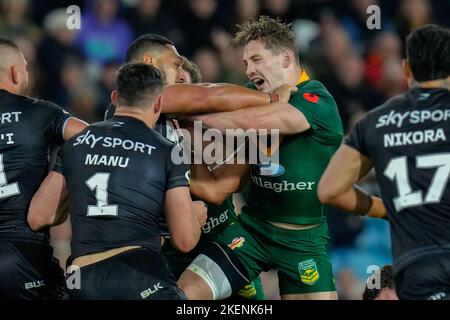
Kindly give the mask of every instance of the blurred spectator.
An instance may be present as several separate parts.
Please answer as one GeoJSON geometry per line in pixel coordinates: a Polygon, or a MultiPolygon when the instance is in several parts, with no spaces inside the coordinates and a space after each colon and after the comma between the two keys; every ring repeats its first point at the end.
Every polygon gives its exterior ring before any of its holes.
{"type": "Polygon", "coordinates": [[[28,38],[36,44],[39,42],[41,32],[39,28],[28,18],[29,0],[0,0],[0,34],[11,37],[15,37],[19,36],[28,38]]]}
{"type": "Polygon", "coordinates": [[[225,30],[225,24],[221,22],[224,17],[220,18],[221,14],[218,10],[219,4],[217,0],[189,0],[189,5],[187,14],[183,18],[182,25],[186,40],[186,44],[187,56],[193,56],[196,50],[205,46],[213,46],[213,33],[218,30],[225,30]]]}
{"type": "Polygon", "coordinates": [[[244,23],[247,19],[252,18],[256,19],[260,15],[261,9],[261,4],[260,0],[236,0],[235,3],[234,13],[229,29],[233,34],[236,32],[236,24],[240,24],[244,23]]]}
{"type": "Polygon", "coordinates": [[[195,52],[193,59],[193,62],[198,65],[203,78],[203,82],[219,82],[219,78],[221,74],[221,67],[218,54],[216,50],[211,47],[204,47],[195,52]]]}
{"type": "Polygon", "coordinates": [[[397,30],[401,37],[403,39],[413,30],[432,21],[432,10],[430,2],[427,0],[402,0],[398,10],[398,13],[396,19],[397,30]]]}
{"type": "Polygon", "coordinates": [[[69,92],[68,101],[68,109],[72,115],[79,118],[91,123],[103,120],[103,113],[100,113],[98,109],[99,101],[99,92],[97,87],[86,83],[82,83],[82,84],[69,92]]]}
{"type": "Polygon", "coordinates": [[[45,98],[51,99],[51,93],[55,93],[58,89],[60,85],[60,72],[67,60],[74,59],[82,60],[82,53],[74,46],[75,35],[75,31],[71,30],[66,27],[66,21],[67,17],[65,9],[61,8],[50,12],[45,16],[44,23],[45,36],[38,50],[39,63],[41,68],[46,71],[41,73],[42,81],[42,96],[45,98]]]}
{"type": "Polygon", "coordinates": [[[99,88],[98,107],[96,112],[96,116],[101,118],[104,114],[107,108],[111,101],[111,93],[115,87],[115,80],[117,72],[121,64],[117,61],[112,61],[105,65],[102,71],[99,81],[99,88]]]}
{"type": "Polygon", "coordinates": [[[296,18],[297,18],[293,11],[289,10],[291,9],[291,0],[263,0],[263,10],[262,14],[280,18],[284,21],[291,21],[291,22],[296,18]]]}
{"type": "MultiPolygon", "coordinates": [[[[373,29],[369,29],[367,26],[367,22],[369,15],[367,12],[367,8],[371,5],[381,6],[378,0],[351,0],[350,11],[342,17],[342,24],[347,31],[356,49],[358,49],[360,53],[364,53],[364,49],[367,45],[377,34],[381,30],[373,29]]],[[[382,8],[380,11],[380,27],[385,31],[392,30],[394,26],[392,21],[388,19],[389,17],[382,8]]]]}
{"type": "Polygon", "coordinates": [[[363,284],[358,280],[354,273],[351,269],[343,269],[337,272],[336,279],[336,287],[338,294],[338,300],[361,300],[361,293],[363,288],[363,284]]]}
{"type": "Polygon", "coordinates": [[[90,61],[98,65],[102,65],[112,60],[116,60],[123,61],[127,47],[133,39],[133,35],[129,24],[118,15],[118,0],[95,0],[89,1],[89,5],[85,13],[82,18],[82,27],[80,31],[77,35],[76,41],[77,45],[90,61]]]}
{"type": "Polygon", "coordinates": [[[166,12],[161,7],[161,0],[138,0],[137,5],[128,12],[127,19],[129,21],[134,32],[135,37],[148,33],[160,34],[172,40],[175,44],[179,44],[182,40],[182,36],[181,32],[177,26],[174,17],[166,12]]]}

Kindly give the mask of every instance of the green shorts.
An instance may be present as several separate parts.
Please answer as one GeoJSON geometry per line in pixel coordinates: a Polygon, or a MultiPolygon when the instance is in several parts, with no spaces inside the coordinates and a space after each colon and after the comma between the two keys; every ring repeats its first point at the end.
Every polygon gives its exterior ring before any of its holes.
{"type": "Polygon", "coordinates": [[[223,232],[219,234],[216,240],[229,247],[235,252],[247,271],[250,279],[254,279],[263,271],[267,271],[273,268],[278,268],[280,294],[299,294],[335,291],[335,282],[330,261],[327,254],[327,246],[330,239],[327,224],[325,222],[316,227],[305,230],[288,230],[276,227],[269,223],[247,213],[243,213],[239,217],[237,222],[227,227],[223,232]]]}
{"type": "MultiPolygon", "coordinates": [[[[187,253],[182,253],[173,247],[170,241],[171,240],[167,240],[162,248],[162,252],[164,256],[167,260],[170,268],[176,279],[178,279],[184,271],[194,259],[198,254],[199,248],[198,250],[199,245],[193,250],[187,253]]],[[[230,300],[264,300],[265,296],[262,285],[261,277],[257,277],[257,278],[240,290],[238,294],[227,299],[230,300]]]]}

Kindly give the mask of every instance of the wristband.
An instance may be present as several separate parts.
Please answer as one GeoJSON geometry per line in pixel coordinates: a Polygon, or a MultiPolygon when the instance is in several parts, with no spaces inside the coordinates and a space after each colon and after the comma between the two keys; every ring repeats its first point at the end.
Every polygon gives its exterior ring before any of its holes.
{"type": "Polygon", "coordinates": [[[271,93],[269,93],[270,100],[270,104],[271,103],[279,102],[280,98],[279,100],[279,95],[277,93],[273,92],[271,93]]]}

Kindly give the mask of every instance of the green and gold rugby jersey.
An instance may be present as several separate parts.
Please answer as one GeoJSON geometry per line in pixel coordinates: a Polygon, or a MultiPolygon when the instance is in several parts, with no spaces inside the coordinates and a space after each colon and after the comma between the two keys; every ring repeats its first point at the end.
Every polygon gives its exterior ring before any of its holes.
{"type": "Polygon", "coordinates": [[[227,226],[232,223],[236,221],[237,215],[236,215],[232,199],[232,196],[229,196],[222,204],[218,205],[207,203],[208,207],[207,213],[208,217],[206,222],[202,229],[202,235],[200,241],[214,241],[214,237],[220,232],[227,226]]]}
{"type": "Polygon", "coordinates": [[[251,165],[251,184],[248,204],[243,211],[269,221],[293,224],[314,224],[323,222],[323,206],[319,201],[317,195],[317,185],[330,159],[341,143],[343,136],[343,127],[335,101],[320,81],[310,80],[307,74],[303,70],[297,85],[298,91],[291,94],[289,103],[303,114],[312,128],[302,133],[284,136],[279,148],[279,163],[251,165]]]}

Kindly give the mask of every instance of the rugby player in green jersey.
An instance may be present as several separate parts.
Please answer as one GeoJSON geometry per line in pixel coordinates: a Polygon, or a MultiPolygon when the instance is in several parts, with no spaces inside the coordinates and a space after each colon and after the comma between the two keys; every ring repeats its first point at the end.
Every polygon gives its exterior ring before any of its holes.
{"type": "MultiPolygon", "coordinates": [[[[200,240],[195,249],[187,253],[183,253],[176,249],[170,241],[165,241],[162,250],[164,255],[168,261],[172,272],[177,279],[197,255],[198,249],[215,239],[225,227],[235,222],[237,218],[232,198],[232,194],[224,193],[212,195],[210,186],[212,182],[209,174],[209,168],[204,164],[190,164],[190,189],[192,198],[204,199],[208,207],[207,212],[207,218],[206,222],[203,226],[200,240]]],[[[262,300],[265,298],[260,276],[251,283],[244,286],[232,299],[241,299],[262,300]]],[[[202,78],[199,70],[196,64],[185,58],[183,58],[182,72],[184,72],[185,83],[200,83],[202,78]]],[[[233,170],[238,173],[247,170],[247,166],[243,165],[233,166],[233,170]]],[[[225,164],[222,165],[218,164],[211,169],[219,172],[229,165],[225,164]]],[[[230,181],[233,185],[240,182],[230,181]]]]}
{"type": "MultiPolygon", "coordinates": [[[[294,35],[289,26],[276,19],[262,16],[257,21],[251,20],[241,26],[233,41],[236,46],[244,48],[244,61],[247,67],[247,74],[255,89],[265,92],[271,92],[282,84],[296,85],[297,91],[292,93],[288,103],[282,102],[232,111],[200,115],[193,118],[203,121],[203,125],[224,131],[228,129],[278,129],[283,138],[278,150],[279,161],[270,165],[252,164],[250,172],[251,186],[248,204],[238,218],[238,222],[229,226],[216,238],[216,242],[201,253],[181,276],[178,283],[190,299],[223,299],[239,289],[243,283],[251,281],[262,272],[274,268],[278,268],[279,288],[282,299],[337,299],[332,269],[327,253],[329,234],[324,215],[324,208],[317,196],[317,184],[331,157],[340,145],[343,137],[343,127],[334,99],[321,83],[310,79],[300,65],[294,42],[294,35]]],[[[219,188],[222,180],[217,178],[219,188]]]]}

